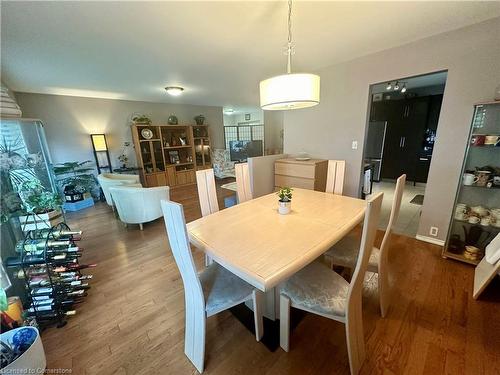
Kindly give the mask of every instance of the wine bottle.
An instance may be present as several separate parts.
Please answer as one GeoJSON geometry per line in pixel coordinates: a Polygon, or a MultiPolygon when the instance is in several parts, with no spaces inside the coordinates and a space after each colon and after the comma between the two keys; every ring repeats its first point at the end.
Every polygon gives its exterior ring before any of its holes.
{"type": "Polygon", "coordinates": [[[39,312],[35,313],[35,312],[26,311],[25,314],[28,317],[35,317],[38,319],[51,319],[59,317],[60,315],[71,316],[76,315],[76,311],[74,310],[67,310],[69,311],[59,312],[47,311],[39,312]]]}
{"type": "Polygon", "coordinates": [[[55,272],[76,271],[88,268],[93,268],[97,266],[97,264],[72,264],[74,265],[67,264],[69,265],[54,268],[54,272],[55,272]]]}
{"type": "Polygon", "coordinates": [[[71,246],[69,247],[52,248],[42,249],[34,249],[26,250],[25,253],[29,255],[39,255],[49,254],[70,253],[77,253],[82,251],[83,249],[80,248],[76,246],[71,246]]]}
{"type": "Polygon", "coordinates": [[[43,239],[41,240],[25,240],[19,241],[16,245],[16,252],[20,253],[25,252],[40,250],[47,248],[62,247],[67,247],[71,245],[71,241],[67,240],[60,241],[48,240],[43,239]]]}
{"type": "Polygon", "coordinates": [[[65,238],[69,238],[76,241],[75,237],[79,239],[79,238],[75,236],[80,236],[82,233],[82,231],[60,230],[42,229],[38,229],[40,230],[34,230],[30,232],[32,234],[33,238],[40,239],[47,239],[49,236],[55,238],[53,239],[65,238]]]}

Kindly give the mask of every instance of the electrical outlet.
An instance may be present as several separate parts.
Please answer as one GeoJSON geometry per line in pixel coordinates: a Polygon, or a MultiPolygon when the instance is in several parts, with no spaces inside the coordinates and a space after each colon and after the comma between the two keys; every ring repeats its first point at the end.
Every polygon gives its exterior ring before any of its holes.
{"type": "Polygon", "coordinates": [[[352,141],[352,148],[353,150],[357,150],[358,146],[358,142],[356,141],[352,141]]]}
{"type": "Polygon", "coordinates": [[[438,227],[431,227],[430,230],[430,235],[436,237],[438,234],[438,227]]]}

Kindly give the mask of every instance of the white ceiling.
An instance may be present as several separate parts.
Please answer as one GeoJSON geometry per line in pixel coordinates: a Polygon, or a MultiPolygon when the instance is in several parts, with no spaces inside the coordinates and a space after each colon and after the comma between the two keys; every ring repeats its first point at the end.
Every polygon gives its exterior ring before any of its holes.
{"type": "MultiPolygon", "coordinates": [[[[15,91],[61,94],[94,97],[211,105],[221,105],[227,107],[258,106],[258,84],[260,80],[284,72],[285,62],[283,47],[286,41],[286,2],[9,2],[1,1],[1,57],[2,79],[15,91]],[[167,95],[162,88],[168,85],[185,86],[185,94],[176,98],[167,95]]],[[[294,2],[293,29],[296,52],[294,59],[295,71],[309,71],[400,45],[429,36],[500,16],[500,2],[308,2],[294,2]]]]}

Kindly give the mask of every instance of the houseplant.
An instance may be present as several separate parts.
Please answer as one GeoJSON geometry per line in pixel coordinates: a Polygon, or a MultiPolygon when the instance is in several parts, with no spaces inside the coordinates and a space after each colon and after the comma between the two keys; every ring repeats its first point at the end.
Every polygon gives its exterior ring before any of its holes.
{"type": "Polygon", "coordinates": [[[291,207],[292,193],[293,189],[289,187],[281,187],[277,193],[277,194],[279,198],[279,205],[278,210],[280,214],[284,215],[290,213],[291,209],[291,207]]]}
{"type": "Polygon", "coordinates": [[[62,221],[61,205],[62,201],[59,194],[46,190],[39,180],[33,179],[22,182],[18,187],[18,193],[26,214],[19,217],[23,230],[26,231],[36,229],[49,228],[57,224],[62,221]]]}
{"type": "Polygon", "coordinates": [[[67,186],[73,187],[73,190],[81,194],[85,197],[89,197],[92,195],[98,196],[96,190],[98,185],[94,173],[94,168],[89,160],[81,162],[70,162],[60,163],[54,166],[53,170],[59,185],[63,192],[67,186]]]}
{"type": "Polygon", "coordinates": [[[135,115],[132,119],[132,121],[136,124],[147,125],[151,125],[152,121],[151,120],[148,116],[144,115],[135,115]]]}

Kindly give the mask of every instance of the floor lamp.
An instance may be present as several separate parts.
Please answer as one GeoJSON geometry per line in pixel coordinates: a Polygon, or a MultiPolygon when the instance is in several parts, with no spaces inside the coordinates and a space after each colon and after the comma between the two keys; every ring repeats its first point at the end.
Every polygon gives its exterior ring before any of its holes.
{"type": "Polygon", "coordinates": [[[106,139],[105,134],[92,134],[90,135],[92,142],[93,150],[96,162],[97,169],[99,174],[101,174],[101,169],[109,170],[110,173],[112,173],[112,168],[106,139]]]}

